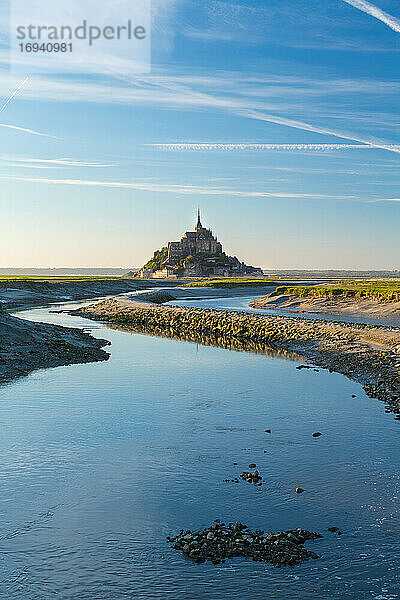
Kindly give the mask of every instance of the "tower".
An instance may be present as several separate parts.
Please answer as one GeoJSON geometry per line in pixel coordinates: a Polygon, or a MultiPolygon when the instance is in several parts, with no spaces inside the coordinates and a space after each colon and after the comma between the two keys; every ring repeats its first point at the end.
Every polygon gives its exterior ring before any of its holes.
{"type": "Polygon", "coordinates": [[[200,210],[198,207],[198,216],[197,223],[195,229],[196,232],[202,229],[203,229],[200,217],[200,210]]]}

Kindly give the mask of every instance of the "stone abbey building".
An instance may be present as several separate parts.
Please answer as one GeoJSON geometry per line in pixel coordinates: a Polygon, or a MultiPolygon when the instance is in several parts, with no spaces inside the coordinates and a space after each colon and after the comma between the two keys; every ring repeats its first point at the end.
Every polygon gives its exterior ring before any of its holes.
{"type": "Polygon", "coordinates": [[[180,241],[172,241],[165,247],[155,252],[153,257],[142,269],[138,275],[142,277],[174,277],[197,276],[225,276],[255,274],[262,275],[262,269],[249,266],[241,262],[235,257],[227,256],[223,251],[222,245],[213,234],[212,230],[202,226],[200,214],[198,210],[197,223],[193,231],[187,231],[180,241]]]}
{"type": "Polygon", "coordinates": [[[198,211],[198,217],[196,226],[194,231],[187,231],[179,242],[168,242],[168,262],[172,264],[184,257],[202,254],[213,256],[222,256],[222,245],[213,234],[211,229],[207,229],[202,226],[200,218],[200,211],[198,211]]]}

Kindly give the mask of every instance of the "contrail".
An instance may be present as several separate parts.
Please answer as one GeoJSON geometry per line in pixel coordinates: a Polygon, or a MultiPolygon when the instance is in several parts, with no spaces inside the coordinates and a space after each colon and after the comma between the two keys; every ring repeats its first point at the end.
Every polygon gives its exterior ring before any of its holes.
{"type": "Polygon", "coordinates": [[[385,12],[379,8],[365,0],[342,0],[352,6],[362,11],[379,20],[385,24],[394,31],[400,33],[400,19],[397,18],[385,12]]]}
{"type": "Polygon", "coordinates": [[[308,123],[264,113],[251,109],[245,109],[237,110],[234,111],[236,114],[257,120],[273,123],[306,131],[310,131],[313,132],[345,139],[363,144],[369,147],[373,147],[387,150],[393,152],[400,153],[400,148],[395,145],[390,145],[383,141],[372,139],[364,139],[355,135],[343,132],[339,132],[321,127],[312,125],[308,123]]]}
{"type": "Polygon", "coordinates": [[[86,186],[113,188],[132,189],[147,192],[200,195],[229,196],[253,198],[325,199],[355,200],[357,198],[352,195],[331,195],[310,193],[274,192],[236,190],[213,187],[176,184],[169,184],[149,182],[133,182],[111,181],[85,180],[20,177],[4,175],[0,175],[0,180],[9,180],[22,182],[41,183],[55,185],[86,186]]]}
{"type": "MultiPolygon", "coordinates": [[[[173,151],[240,151],[244,150],[253,151],[327,151],[355,149],[374,149],[375,145],[360,144],[300,144],[273,144],[251,143],[198,143],[181,142],[179,143],[167,143],[147,144],[150,146],[164,150],[173,151]]],[[[388,145],[387,147],[395,151],[400,151],[400,145],[388,145]]]]}
{"type": "Polygon", "coordinates": [[[28,77],[26,77],[24,81],[17,87],[0,109],[0,113],[3,112],[3,111],[15,96],[22,87],[27,83],[30,78],[28,77]]]}
{"type": "Polygon", "coordinates": [[[30,129],[8,124],[0,123],[0,127],[6,128],[26,133],[34,135],[46,137],[56,139],[61,139],[59,137],[44,133],[40,132],[30,129]]]}

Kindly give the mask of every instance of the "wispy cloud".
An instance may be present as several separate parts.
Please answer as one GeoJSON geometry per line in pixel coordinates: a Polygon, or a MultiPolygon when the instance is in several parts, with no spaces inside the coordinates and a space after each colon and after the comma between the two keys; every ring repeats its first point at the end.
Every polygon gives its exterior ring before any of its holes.
{"type": "MultiPolygon", "coordinates": [[[[149,146],[168,151],[307,151],[305,152],[314,151],[320,152],[328,151],[362,149],[374,149],[375,145],[359,144],[273,144],[251,143],[203,143],[181,142],[179,143],[164,143],[148,144],[149,146]]],[[[391,148],[395,151],[400,151],[400,145],[389,145],[386,147],[391,148]]]]}
{"type": "Polygon", "coordinates": [[[45,168],[46,166],[71,167],[108,167],[115,166],[112,164],[108,164],[100,162],[89,162],[76,160],[68,158],[47,159],[43,159],[23,157],[5,156],[1,156],[0,161],[5,161],[22,165],[27,167],[38,164],[45,168]]]}
{"type": "MultiPolygon", "coordinates": [[[[368,97],[397,94],[397,82],[360,79],[328,79],[317,71],[314,77],[284,76],[278,73],[267,76],[234,72],[187,74],[153,73],[147,76],[133,78],[126,75],[126,69],[120,64],[120,78],[111,85],[109,81],[100,79],[83,81],[71,78],[64,79],[36,77],[24,94],[24,98],[67,102],[87,102],[101,104],[120,104],[192,111],[214,111],[248,119],[262,121],[358,143],[393,152],[399,152],[398,147],[389,141],[348,131],[360,123],[373,131],[379,127],[382,136],[382,113],[375,115],[366,114],[364,110],[349,112],[349,94],[364,95],[368,97]],[[326,127],[327,119],[333,118],[341,122],[340,128],[326,127]],[[320,102],[323,96],[325,104],[320,102]]],[[[396,126],[392,116],[384,125],[392,132],[396,126]]],[[[9,85],[10,81],[3,77],[1,85],[9,85]]],[[[35,133],[31,129],[25,132],[35,133]]]]}
{"type": "Polygon", "coordinates": [[[0,127],[1,127],[17,131],[34,135],[39,136],[55,139],[62,139],[58,137],[53,135],[52,135],[27,128],[20,127],[15,125],[0,123],[0,127]]]}
{"type": "MultiPolygon", "coordinates": [[[[40,132],[30,129],[8,124],[1,124],[0,122],[0,127],[6,128],[17,131],[34,135],[58,139],[54,136],[40,132]]],[[[4,111],[8,105],[17,94],[22,88],[29,80],[31,78],[26,77],[17,87],[11,94],[3,104],[0,108],[0,114],[4,111]]]]}
{"type": "Polygon", "coordinates": [[[0,179],[20,182],[37,183],[57,185],[64,185],[96,187],[128,189],[146,192],[199,195],[206,196],[226,196],[246,198],[276,198],[299,199],[324,199],[355,200],[355,196],[330,195],[310,193],[272,192],[245,190],[238,190],[213,187],[143,182],[104,181],[92,180],[62,179],[21,177],[7,176],[0,176],[0,179]]]}
{"type": "Polygon", "coordinates": [[[201,0],[203,11],[199,10],[198,18],[182,27],[182,33],[190,38],[222,43],[226,42],[247,45],[280,45],[284,47],[350,51],[363,52],[399,51],[390,45],[385,46],[385,41],[379,43],[369,39],[366,44],[361,32],[353,29],[352,38],[349,39],[346,24],[343,18],[343,7],[334,2],[310,2],[310,0],[277,0],[263,3],[259,2],[251,6],[244,2],[223,2],[212,0],[201,0]]]}
{"type": "Polygon", "coordinates": [[[381,140],[377,140],[373,138],[362,137],[352,133],[333,130],[332,129],[318,126],[309,123],[275,115],[264,113],[260,111],[250,110],[240,110],[235,113],[249,118],[285,126],[297,129],[335,137],[357,142],[380,149],[382,149],[393,152],[400,153],[400,149],[395,145],[391,145],[381,140]]]}
{"type": "Polygon", "coordinates": [[[21,88],[29,81],[29,77],[26,77],[18,86],[12,93],[5,102],[0,108],[0,113],[4,111],[4,110],[11,101],[16,95],[21,88]]]}
{"type": "Polygon", "coordinates": [[[346,3],[375,18],[385,24],[394,31],[400,33],[400,19],[389,14],[384,11],[378,7],[364,0],[342,0],[346,3]]]}
{"type": "Polygon", "coordinates": [[[397,203],[400,202],[400,198],[384,198],[380,199],[374,199],[369,201],[373,203],[378,202],[393,202],[397,203]]]}

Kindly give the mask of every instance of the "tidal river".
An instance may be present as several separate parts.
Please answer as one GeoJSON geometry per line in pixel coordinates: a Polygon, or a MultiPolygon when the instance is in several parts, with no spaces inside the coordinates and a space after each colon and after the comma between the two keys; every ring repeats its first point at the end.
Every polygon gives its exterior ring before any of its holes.
{"type": "Polygon", "coordinates": [[[1,561],[0,598],[6,600],[113,600],[132,599],[161,600],[392,600],[400,598],[400,529],[398,496],[400,479],[400,423],[376,400],[368,398],[359,385],[335,373],[294,368],[301,362],[265,354],[256,354],[119,331],[89,320],[52,313],[46,307],[18,313],[28,319],[82,327],[112,342],[109,361],[39,371],[0,388],[0,555],[1,561]],[[250,527],[268,530],[302,528],[323,533],[323,538],[305,544],[322,558],[293,567],[278,568],[237,558],[220,565],[194,564],[168,545],[165,538],[182,530],[204,528],[217,518],[227,522],[239,520],[250,527]],[[226,482],[248,469],[255,462],[264,482],[263,486],[226,482]],[[327,532],[331,526],[338,526],[344,535],[327,532]],[[302,487],[306,492],[296,495],[295,487],[302,487]]]}

